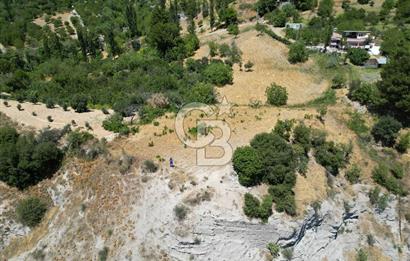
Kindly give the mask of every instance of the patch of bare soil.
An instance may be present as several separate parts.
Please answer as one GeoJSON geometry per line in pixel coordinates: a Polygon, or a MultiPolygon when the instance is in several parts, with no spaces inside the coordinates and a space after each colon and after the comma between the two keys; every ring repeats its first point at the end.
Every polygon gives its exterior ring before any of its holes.
{"type": "Polygon", "coordinates": [[[326,176],[325,169],[313,160],[309,160],[308,169],[306,176],[298,175],[294,189],[296,206],[298,215],[302,216],[307,206],[308,206],[315,202],[320,202],[327,197],[327,180],[326,176]]]}
{"type": "MultiPolygon", "coordinates": [[[[77,36],[77,33],[75,28],[70,19],[74,15],[70,12],[65,12],[63,13],[59,13],[55,15],[50,17],[50,19],[56,19],[54,20],[61,19],[63,25],[62,27],[66,28],[65,24],[63,23],[67,22],[69,23],[72,28],[73,28],[75,33],[72,35],[69,36],[76,40],[77,36]]],[[[45,20],[45,16],[41,16],[33,20],[33,23],[41,27],[45,26],[46,24],[50,29],[51,31],[55,32],[56,29],[53,23],[52,22],[48,23],[45,20]]]]}
{"type": "Polygon", "coordinates": [[[55,128],[62,129],[66,124],[71,124],[73,129],[79,128],[87,131],[86,122],[92,127],[88,131],[95,135],[98,138],[105,138],[112,139],[114,134],[102,128],[102,122],[107,116],[102,113],[102,111],[96,110],[91,110],[85,113],[76,113],[70,107],[68,111],[64,111],[60,106],[53,109],[49,109],[43,104],[34,104],[26,102],[21,104],[22,110],[18,110],[17,106],[19,103],[13,100],[7,100],[8,106],[3,105],[4,100],[0,99],[0,112],[4,113],[8,117],[13,121],[26,128],[30,128],[34,130],[40,130],[46,128],[55,128]],[[51,116],[52,121],[51,123],[47,117],[51,116]],[[74,120],[75,124],[72,124],[74,120]]]}
{"type": "MultiPolygon", "coordinates": [[[[286,88],[289,95],[288,104],[296,104],[305,102],[313,99],[317,97],[328,88],[329,84],[326,80],[318,79],[315,75],[310,72],[314,70],[314,65],[312,61],[309,61],[304,64],[291,65],[287,60],[287,54],[288,50],[286,46],[266,35],[260,35],[254,30],[249,30],[239,35],[236,39],[228,34],[224,39],[220,34],[219,43],[230,43],[234,41],[243,53],[242,56],[243,63],[250,61],[254,63],[253,71],[249,72],[241,71],[238,66],[234,66],[233,84],[216,89],[221,96],[226,96],[230,102],[241,105],[248,105],[251,101],[256,100],[266,103],[266,88],[273,83],[280,85],[286,88]]],[[[205,45],[200,48],[194,57],[198,58],[209,55],[209,48],[205,45]]]]}

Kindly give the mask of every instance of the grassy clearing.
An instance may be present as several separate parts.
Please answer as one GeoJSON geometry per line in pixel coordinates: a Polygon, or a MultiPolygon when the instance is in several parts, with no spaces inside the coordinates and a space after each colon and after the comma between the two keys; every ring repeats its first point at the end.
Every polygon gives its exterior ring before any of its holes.
{"type": "Polygon", "coordinates": [[[324,92],[321,96],[311,101],[305,103],[293,105],[286,106],[289,108],[299,108],[306,107],[321,108],[336,104],[337,97],[336,96],[336,91],[332,89],[328,89],[328,90],[324,92]]]}

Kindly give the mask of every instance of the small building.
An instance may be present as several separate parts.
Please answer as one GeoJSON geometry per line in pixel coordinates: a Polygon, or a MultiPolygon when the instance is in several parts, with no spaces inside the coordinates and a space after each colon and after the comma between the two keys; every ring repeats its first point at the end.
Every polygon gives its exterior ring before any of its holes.
{"type": "Polygon", "coordinates": [[[387,64],[387,58],[384,56],[380,56],[376,57],[372,57],[367,61],[365,62],[364,67],[367,68],[373,68],[373,69],[381,67],[387,64]]]}
{"type": "Polygon", "coordinates": [[[330,47],[337,48],[337,49],[342,48],[342,35],[336,32],[333,32],[330,40],[330,47]]]}
{"type": "Polygon", "coordinates": [[[379,66],[378,62],[376,58],[372,58],[368,59],[364,64],[365,69],[366,68],[370,68],[375,69],[379,67],[379,66]]]}
{"type": "Polygon", "coordinates": [[[345,39],[346,47],[349,48],[361,48],[365,49],[366,47],[370,49],[370,43],[372,42],[372,38],[369,31],[343,31],[342,35],[345,39]]]}
{"type": "Polygon", "coordinates": [[[381,56],[377,58],[376,57],[379,67],[387,64],[387,57],[383,56],[381,56]]]}
{"type": "Polygon", "coordinates": [[[299,30],[303,28],[303,24],[301,23],[286,23],[285,27],[291,29],[295,30],[299,30]]]}

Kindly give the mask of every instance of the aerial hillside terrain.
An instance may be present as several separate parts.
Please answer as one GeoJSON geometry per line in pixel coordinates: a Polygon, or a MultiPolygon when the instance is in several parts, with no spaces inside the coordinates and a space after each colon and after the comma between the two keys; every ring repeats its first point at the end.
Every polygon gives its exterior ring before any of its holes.
{"type": "Polygon", "coordinates": [[[410,0],[296,0],[291,2],[266,0],[215,0],[23,1],[0,1],[0,260],[330,260],[364,261],[369,260],[410,260],[410,0]]]}

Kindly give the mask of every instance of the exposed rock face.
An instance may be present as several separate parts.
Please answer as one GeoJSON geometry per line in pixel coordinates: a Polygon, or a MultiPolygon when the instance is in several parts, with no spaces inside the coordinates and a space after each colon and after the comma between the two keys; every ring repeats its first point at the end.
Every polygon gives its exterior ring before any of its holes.
{"type": "MultiPolygon", "coordinates": [[[[184,172],[180,170],[161,170],[157,173],[140,176],[135,168],[133,173],[121,174],[112,162],[107,165],[100,163],[93,168],[71,167],[70,171],[66,171],[48,186],[48,192],[58,210],[48,221],[48,231],[33,246],[22,252],[12,254],[11,260],[29,259],[34,251],[41,249],[47,260],[60,259],[85,260],[96,259],[99,251],[105,247],[109,248],[109,258],[113,260],[201,260],[267,260],[269,256],[265,246],[272,241],[284,248],[293,247],[293,260],[347,260],[345,253],[368,247],[367,234],[373,234],[375,246],[387,257],[392,260],[408,260],[408,245],[401,245],[401,255],[395,246],[400,244],[398,215],[396,210],[397,200],[392,198],[387,209],[381,213],[376,212],[369,204],[367,194],[368,187],[359,185],[355,187],[355,198],[340,192],[322,202],[319,210],[308,207],[307,213],[299,219],[294,219],[280,213],[274,213],[266,224],[245,217],[242,210],[243,195],[248,189],[239,185],[230,166],[222,168],[197,168],[184,172]],[[189,209],[185,219],[178,221],[174,212],[174,207],[184,202],[189,209]],[[183,200],[202,191],[211,191],[211,199],[192,201],[188,204],[183,200]],[[387,233],[380,233],[381,228],[385,229],[387,233]]],[[[17,236],[20,229],[10,232],[17,236]]]]}

